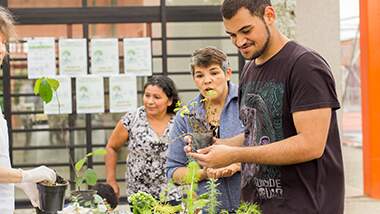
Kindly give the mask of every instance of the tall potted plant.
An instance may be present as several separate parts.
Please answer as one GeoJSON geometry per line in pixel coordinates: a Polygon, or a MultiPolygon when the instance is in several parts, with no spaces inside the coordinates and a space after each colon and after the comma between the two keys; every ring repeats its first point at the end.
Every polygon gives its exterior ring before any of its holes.
{"type": "MultiPolygon", "coordinates": [[[[57,213],[57,211],[62,210],[64,202],[65,196],[65,192],[68,186],[68,181],[62,178],[61,176],[57,175],[57,179],[55,183],[43,182],[36,184],[39,191],[39,198],[40,202],[41,210],[37,209],[37,213],[41,212],[42,213],[57,213]]],[[[34,93],[40,97],[45,103],[51,102],[54,93],[58,89],[59,85],[59,81],[55,79],[48,78],[40,78],[36,80],[34,88],[34,93]]]]}

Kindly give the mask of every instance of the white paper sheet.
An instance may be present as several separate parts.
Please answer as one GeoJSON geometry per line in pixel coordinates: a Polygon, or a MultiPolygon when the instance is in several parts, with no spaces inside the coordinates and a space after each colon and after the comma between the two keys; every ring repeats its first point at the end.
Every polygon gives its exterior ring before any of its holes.
{"type": "Polygon", "coordinates": [[[119,75],[119,61],[118,40],[116,39],[91,39],[91,74],[105,76],[119,75]]]}
{"type": "Polygon", "coordinates": [[[124,38],[123,42],[124,46],[124,65],[125,73],[138,76],[148,76],[152,75],[152,60],[151,45],[151,41],[149,37],[145,38],[124,38]]]}
{"type": "Polygon", "coordinates": [[[110,112],[125,112],[129,110],[135,110],[137,107],[137,84],[136,77],[134,76],[126,76],[122,76],[114,77],[110,77],[109,85],[110,97],[110,112]]]}
{"type": "Polygon", "coordinates": [[[28,39],[27,42],[28,49],[27,58],[27,62],[28,78],[31,79],[43,77],[49,77],[56,76],[56,64],[55,57],[56,59],[55,50],[55,43],[54,38],[35,38],[33,39],[28,39]]]}
{"type": "Polygon", "coordinates": [[[99,113],[104,112],[104,88],[103,77],[93,76],[89,76],[85,77],[80,77],[76,78],[76,95],[77,113],[99,113]]]}
{"type": "Polygon", "coordinates": [[[59,72],[61,76],[68,76],[72,77],[83,76],[87,75],[87,43],[86,39],[59,39],[59,72]]]}

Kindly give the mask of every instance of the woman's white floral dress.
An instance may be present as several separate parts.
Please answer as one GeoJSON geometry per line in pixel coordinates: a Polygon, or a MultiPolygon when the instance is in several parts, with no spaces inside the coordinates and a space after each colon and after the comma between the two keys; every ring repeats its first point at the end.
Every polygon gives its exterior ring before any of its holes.
{"type": "Polygon", "coordinates": [[[128,148],[126,177],[127,191],[127,197],[139,191],[142,191],[150,194],[157,198],[159,198],[160,191],[166,188],[167,181],[165,172],[166,168],[166,154],[169,142],[168,137],[169,131],[173,124],[174,116],[171,119],[167,127],[162,136],[158,136],[151,127],[147,119],[144,107],[140,107],[134,112],[126,113],[122,119],[123,123],[129,134],[128,141],[128,148]]]}

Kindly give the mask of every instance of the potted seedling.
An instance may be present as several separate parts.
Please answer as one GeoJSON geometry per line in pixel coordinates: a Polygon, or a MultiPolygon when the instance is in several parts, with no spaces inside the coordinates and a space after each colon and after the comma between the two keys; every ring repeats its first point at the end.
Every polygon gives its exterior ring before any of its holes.
{"type": "MultiPolygon", "coordinates": [[[[99,149],[87,154],[83,158],[76,162],[74,168],[76,177],[75,184],[77,191],[71,192],[71,200],[78,203],[80,205],[86,207],[93,207],[99,200],[93,195],[96,195],[96,191],[90,190],[81,190],[81,186],[84,184],[91,186],[95,185],[97,181],[97,176],[94,170],[89,168],[83,169],[89,157],[103,155],[106,153],[106,149],[99,149]]],[[[67,188],[69,182],[57,175],[57,180],[55,184],[47,183],[38,183],[38,187],[42,211],[50,213],[50,212],[55,213],[62,209],[64,203],[65,191],[67,188]]],[[[36,80],[34,87],[34,93],[40,97],[45,103],[51,102],[54,93],[56,93],[58,104],[58,110],[60,113],[60,106],[57,94],[57,90],[59,87],[59,81],[55,79],[43,77],[36,80]]]]}
{"type": "Polygon", "coordinates": [[[192,149],[195,153],[199,149],[207,147],[211,145],[214,135],[215,128],[218,126],[219,121],[215,120],[208,121],[207,116],[213,117],[216,113],[216,109],[212,108],[210,101],[211,98],[217,96],[216,90],[209,90],[206,94],[205,98],[201,99],[199,103],[193,102],[188,105],[183,105],[179,100],[176,104],[176,107],[174,111],[179,113],[181,117],[186,117],[192,129],[192,133],[185,133],[178,137],[183,137],[187,135],[192,137],[192,149]],[[204,105],[205,113],[206,114],[202,114],[196,111],[196,105],[200,104],[204,105]]]}
{"type": "Polygon", "coordinates": [[[85,165],[89,157],[94,156],[103,156],[106,154],[106,150],[102,148],[103,149],[98,149],[90,153],[86,154],[83,158],[76,162],[74,167],[76,176],[75,185],[77,190],[71,193],[71,201],[79,203],[80,206],[94,208],[92,207],[96,207],[96,202],[95,198],[96,192],[95,190],[87,189],[80,189],[85,183],[88,186],[94,186],[97,182],[98,179],[95,170],[85,167],[85,165]]]}
{"type": "MultiPolygon", "coordinates": [[[[57,174],[57,178],[55,183],[45,182],[38,183],[37,186],[39,193],[39,197],[41,210],[37,210],[37,212],[48,213],[55,213],[63,208],[64,200],[65,196],[65,192],[68,186],[68,181],[63,178],[57,174]]],[[[40,97],[45,103],[49,103],[52,100],[53,94],[58,89],[59,85],[59,81],[55,79],[47,78],[44,77],[36,80],[34,88],[34,93],[40,97]]]]}

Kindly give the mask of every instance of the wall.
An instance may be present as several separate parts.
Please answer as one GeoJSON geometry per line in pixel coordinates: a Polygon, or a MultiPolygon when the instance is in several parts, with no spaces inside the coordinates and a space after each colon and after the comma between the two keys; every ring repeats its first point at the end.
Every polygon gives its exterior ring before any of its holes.
{"type": "MultiPolygon", "coordinates": [[[[342,97],[343,82],[342,73],[340,69],[340,32],[339,1],[333,0],[320,0],[316,1],[312,0],[297,0],[295,14],[296,12],[296,33],[295,40],[304,45],[315,50],[323,56],[329,63],[332,69],[336,83],[337,92],[340,102],[342,97]]],[[[339,122],[342,122],[341,112],[343,111],[338,111],[339,122]]]]}

